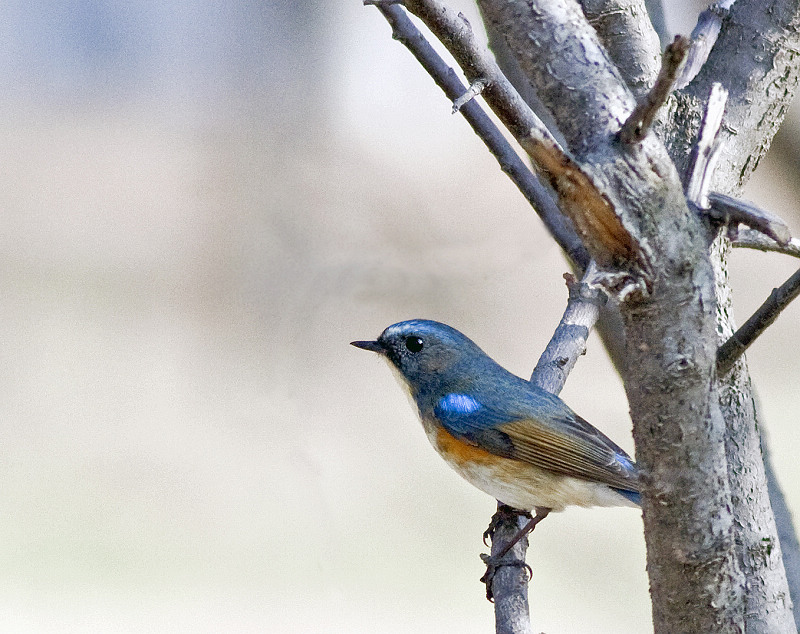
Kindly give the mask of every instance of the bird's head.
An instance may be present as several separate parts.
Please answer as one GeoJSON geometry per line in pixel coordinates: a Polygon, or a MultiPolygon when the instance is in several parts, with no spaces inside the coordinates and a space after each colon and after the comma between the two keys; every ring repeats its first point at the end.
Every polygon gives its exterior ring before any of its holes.
{"type": "Polygon", "coordinates": [[[351,345],[383,355],[398,371],[414,395],[444,387],[456,387],[449,384],[471,374],[470,370],[480,368],[488,358],[477,345],[464,335],[450,326],[432,320],[409,320],[390,325],[375,341],[354,341],[351,345]]]}

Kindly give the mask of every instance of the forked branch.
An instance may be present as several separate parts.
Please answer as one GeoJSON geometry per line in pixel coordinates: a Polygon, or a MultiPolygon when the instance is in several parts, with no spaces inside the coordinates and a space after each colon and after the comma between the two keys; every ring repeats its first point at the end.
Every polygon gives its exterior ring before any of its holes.
{"type": "Polygon", "coordinates": [[[589,255],[571,224],[566,220],[547,190],[520,157],[499,129],[474,98],[464,99],[465,95],[473,96],[454,72],[440,56],[406,14],[403,8],[395,3],[373,2],[392,27],[394,38],[406,46],[451,101],[458,106],[458,110],[497,160],[501,168],[519,189],[540,217],[550,233],[571,260],[582,269],[589,263],[589,255]]]}
{"type": "Polygon", "coordinates": [[[609,197],[603,192],[590,174],[561,148],[547,129],[506,78],[490,53],[477,39],[465,18],[438,0],[406,0],[405,7],[420,18],[456,59],[470,82],[480,80],[486,84],[481,96],[530,157],[537,171],[545,177],[558,196],[560,209],[569,217],[592,257],[597,260],[600,268],[610,268],[624,264],[638,272],[646,272],[648,268],[647,260],[637,243],[620,220],[609,197]]]}

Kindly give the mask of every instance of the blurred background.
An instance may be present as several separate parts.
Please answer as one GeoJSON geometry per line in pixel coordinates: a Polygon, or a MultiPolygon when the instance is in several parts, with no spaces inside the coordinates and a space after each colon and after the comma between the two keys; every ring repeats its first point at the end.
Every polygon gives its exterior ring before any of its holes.
{"type": "MultiPolygon", "coordinates": [[[[527,376],[561,315],[566,297],[564,260],[536,217],[423,71],[396,41],[378,12],[357,1],[134,2],[77,0],[61,3],[10,1],[0,7],[0,157],[2,316],[0,507],[0,630],[18,632],[493,632],[492,606],[483,599],[481,537],[496,503],[458,478],[432,451],[405,397],[382,362],[346,344],[374,337],[391,322],[413,317],[437,318],[462,329],[507,368],[527,376]]],[[[651,629],[641,519],[634,510],[571,510],[547,519],[537,530],[529,555],[534,632],[643,632],[651,629]]],[[[778,471],[792,509],[800,511],[796,413],[800,406],[795,304],[748,353],[778,471]]],[[[622,386],[595,338],[562,393],[567,403],[631,452],[630,420],[622,386]]],[[[800,235],[794,114],[749,187],[747,197],[786,218],[800,235]]],[[[737,314],[743,320],[798,264],[785,256],[737,251],[731,259],[737,314]]],[[[668,2],[669,28],[688,34],[701,6],[668,2]]],[[[475,23],[471,2],[453,0],[475,23]]]]}

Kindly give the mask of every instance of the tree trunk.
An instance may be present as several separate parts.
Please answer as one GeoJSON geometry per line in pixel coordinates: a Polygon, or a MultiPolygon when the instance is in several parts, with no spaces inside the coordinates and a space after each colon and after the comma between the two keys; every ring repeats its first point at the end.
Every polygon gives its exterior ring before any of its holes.
{"type": "MultiPolygon", "coordinates": [[[[642,83],[652,84],[652,44],[656,33],[639,29],[632,47],[603,36],[616,2],[586,0],[583,7],[608,49],[605,54],[573,1],[532,2],[477,0],[491,37],[504,43],[501,59],[510,57],[535,95],[534,108],[546,107],[569,150],[613,191],[616,210],[647,250],[653,276],[650,296],[620,304],[625,326],[625,385],[633,417],[637,459],[646,474],[643,507],[655,631],[795,632],[777,534],[767,492],[749,377],[742,361],[727,378],[716,376],[715,357],[718,342],[733,331],[725,259],[727,244],[687,209],[673,164],[684,177],[711,81],[723,80],[732,98],[725,118],[727,162],[715,179],[714,191],[737,193],[769,144],[798,80],[793,50],[797,50],[796,2],[773,2],[769,7],[739,0],[700,76],[663,111],[658,132],[667,144],[668,158],[659,142],[646,144],[637,155],[610,141],[632,106],[631,92],[642,95],[642,83]]],[[[637,2],[623,6],[629,17],[641,12],[637,2]]]]}

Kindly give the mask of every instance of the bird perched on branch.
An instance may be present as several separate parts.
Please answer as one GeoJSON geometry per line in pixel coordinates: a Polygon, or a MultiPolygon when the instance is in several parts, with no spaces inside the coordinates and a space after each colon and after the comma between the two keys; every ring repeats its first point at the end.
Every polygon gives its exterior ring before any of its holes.
{"type": "Polygon", "coordinates": [[[381,354],[398,373],[416,405],[425,431],[432,445],[451,467],[473,485],[507,505],[520,510],[537,510],[530,529],[550,511],[559,511],[568,506],[639,506],[639,476],[635,463],[620,447],[575,413],[558,397],[505,370],[462,333],[444,324],[428,320],[410,320],[391,325],[374,341],[354,341],[351,345],[381,354]]]}

